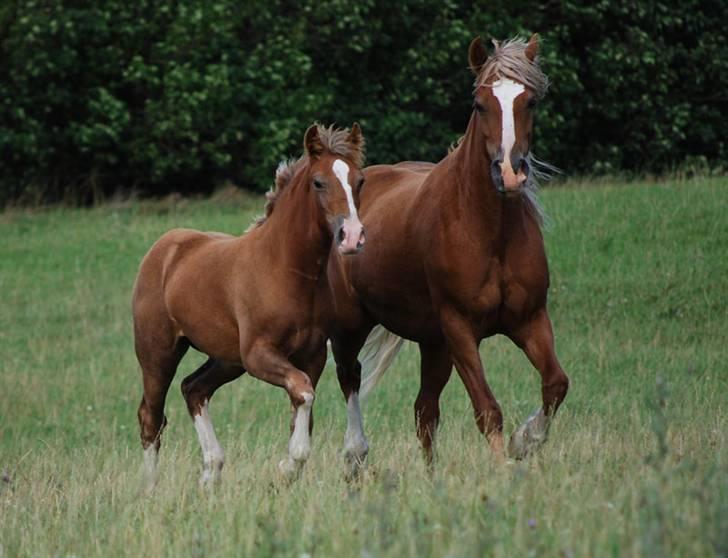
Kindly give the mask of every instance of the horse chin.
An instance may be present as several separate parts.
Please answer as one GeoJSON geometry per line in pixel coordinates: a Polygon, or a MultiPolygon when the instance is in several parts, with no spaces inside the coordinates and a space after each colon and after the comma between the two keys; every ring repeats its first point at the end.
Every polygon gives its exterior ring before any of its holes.
{"type": "Polygon", "coordinates": [[[506,188],[502,186],[498,186],[496,189],[499,194],[506,199],[514,199],[518,198],[524,194],[525,190],[525,185],[520,185],[513,188],[506,188]]]}
{"type": "Polygon", "coordinates": [[[349,248],[345,248],[341,245],[339,245],[338,248],[339,254],[343,256],[353,256],[361,253],[363,249],[363,246],[357,246],[357,247],[353,249],[349,248]]]}
{"type": "Polygon", "coordinates": [[[504,197],[508,199],[514,199],[520,197],[523,193],[525,189],[523,186],[519,186],[513,189],[506,189],[504,192],[504,197]]]}

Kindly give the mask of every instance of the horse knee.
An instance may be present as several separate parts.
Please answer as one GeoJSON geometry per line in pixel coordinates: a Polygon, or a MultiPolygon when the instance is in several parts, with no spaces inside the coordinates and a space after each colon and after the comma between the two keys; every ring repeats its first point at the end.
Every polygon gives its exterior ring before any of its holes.
{"type": "Polygon", "coordinates": [[[292,403],[296,408],[305,404],[310,405],[313,401],[315,392],[311,380],[308,375],[304,373],[300,373],[289,379],[287,383],[287,390],[292,403]]]}

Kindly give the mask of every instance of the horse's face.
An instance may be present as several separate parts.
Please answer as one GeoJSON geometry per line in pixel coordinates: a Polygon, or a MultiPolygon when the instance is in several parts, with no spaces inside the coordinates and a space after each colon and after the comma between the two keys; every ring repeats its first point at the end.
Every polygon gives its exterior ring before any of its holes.
{"type": "MultiPolygon", "coordinates": [[[[519,194],[526,182],[530,171],[527,157],[529,152],[533,127],[533,114],[537,99],[534,91],[522,83],[506,77],[495,75],[477,86],[474,95],[474,109],[477,114],[479,129],[484,136],[487,150],[491,163],[491,176],[494,184],[498,191],[507,195],[519,194]]],[[[471,44],[469,56],[471,68],[479,68],[487,60],[487,55],[479,37],[471,44]]],[[[538,50],[538,40],[535,34],[529,42],[525,52],[527,58],[533,62],[538,50]]]]}
{"type": "MultiPolygon", "coordinates": [[[[362,171],[351,159],[332,154],[322,147],[317,128],[314,124],[307,130],[304,142],[311,161],[309,172],[309,187],[315,191],[340,253],[346,255],[359,253],[363,248],[366,239],[364,229],[358,217],[360,193],[364,180],[362,171]]],[[[354,123],[346,141],[350,143],[352,151],[361,149],[364,139],[359,125],[354,123]]]]}

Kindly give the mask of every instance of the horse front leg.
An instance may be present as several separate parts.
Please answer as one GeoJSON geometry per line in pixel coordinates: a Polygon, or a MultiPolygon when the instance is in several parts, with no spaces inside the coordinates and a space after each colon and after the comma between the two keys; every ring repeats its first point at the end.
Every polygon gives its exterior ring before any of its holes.
{"type": "Polygon", "coordinates": [[[294,366],[272,345],[265,343],[256,343],[242,359],[250,375],[287,390],[293,410],[293,427],[289,440],[287,457],[279,463],[279,469],[290,480],[295,480],[300,474],[305,463],[309,458],[311,446],[310,441],[311,414],[315,396],[313,384],[309,375],[294,366]]]}
{"type": "Polygon", "coordinates": [[[497,460],[502,462],[505,458],[503,436],[503,416],[499,405],[486,380],[484,371],[479,352],[479,341],[476,337],[471,322],[452,308],[445,308],[441,310],[441,327],[446,339],[451,358],[471,400],[478,428],[486,437],[497,460]]]}
{"type": "Polygon", "coordinates": [[[542,407],[527,419],[512,435],[509,443],[508,454],[515,459],[523,459],[546,441],[552,419],[567,394],[569,384],[569,380],[559,363],[555,352],[552,326],[547,311],[543,308],[535,314],[532,319],[518,328],[511,338],[525,353],[535,368],[539,371],[542,381],[542,407]]]}

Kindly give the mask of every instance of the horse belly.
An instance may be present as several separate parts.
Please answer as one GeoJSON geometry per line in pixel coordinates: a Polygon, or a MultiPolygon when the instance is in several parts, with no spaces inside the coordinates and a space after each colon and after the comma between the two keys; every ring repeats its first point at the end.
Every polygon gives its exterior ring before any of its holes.
{"type": "Polygon", "coordinates": [[[387,329],[398,335],[407,339],[420,342],[441,338],[441,329],[433,311],[431,304],[422,304],[421,300],[419,304],[381,305],[366,304],[367,309],[377,322],[381,324],[387,329]]]}
{"type": "Polygon", "coordinates": [[[409,261],[400,254],[387,253],[383,250],[377,254],[369,254],[370,258],[361,262],[353,278],[357,296],[368,313],[379,323],[396,334],[412,340],[424,340],[440,334],[425,276],[420,266],[415,261],[409,261]]]}

